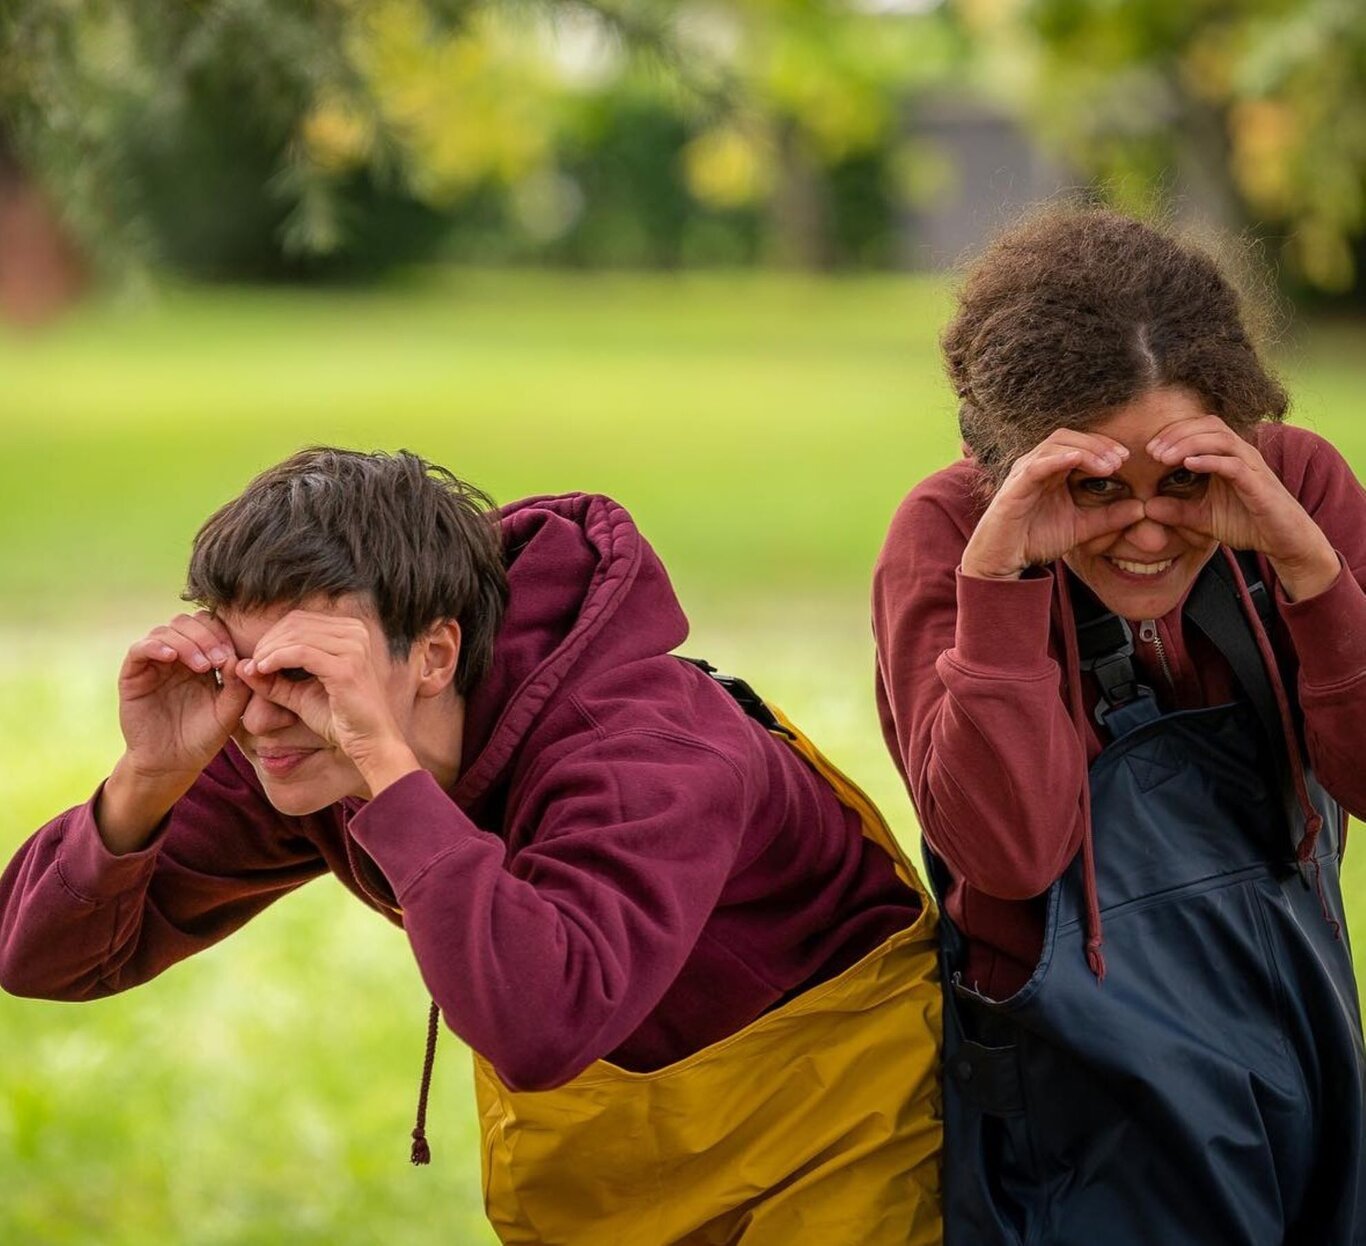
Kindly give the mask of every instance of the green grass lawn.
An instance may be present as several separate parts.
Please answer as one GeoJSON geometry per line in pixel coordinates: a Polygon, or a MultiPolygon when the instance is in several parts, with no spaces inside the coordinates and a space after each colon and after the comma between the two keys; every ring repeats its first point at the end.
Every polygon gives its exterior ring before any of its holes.
{"type": "MultiPolygon", "coordinates": [[[[455,272],[423,274],[383,291],[182,291],[146,307],[92,306],[42,339],[0,339],[0,780],[0,858],[49,815],[87,795],[118,753],[112,677],[125,644],[174,609],[186,550],[196,525],[258,470],[309,441],[419,450],[503,497],[577,489],[607,490],[628,505],[668,562],[695,624],[689,650],[744,674],[783,705],[879,800],[908,841],[915,827],[876,730],[865,603],[868,574],[892,508],[913,482],[957,453],[949,393],[941,380],[934,342],[949,303],[939,284],[899,279],[823,281],[769,276],[583,277],[455,272]]],[[[77,1007],[0,998],[0,1242],[35,1243],[479,1243],[492,1240],[482,1223],[468,1056],[445,1035],[433,1092],[431,1169],[412,1170],[405,1159],[421,1058],[426,998],[401,935],[323,879],[269,912],[233,939],[130,996],[77,1007]]],[[[1331,437],[1366,470],[1366,431],[1355,409],[1366,382],[1366,330],[1336,325],[1306,334],[1282,358],[1304,422],[1331,437]]],[[[1349,885],[1366,899],[1366,877],[1353,867],[1349,885]]]]}

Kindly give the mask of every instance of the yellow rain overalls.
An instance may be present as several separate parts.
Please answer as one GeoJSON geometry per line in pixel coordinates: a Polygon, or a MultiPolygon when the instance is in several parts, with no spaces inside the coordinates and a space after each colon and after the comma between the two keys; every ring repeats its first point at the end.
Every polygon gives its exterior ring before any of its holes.
{"type": "Polygon", "coordinates": [[[936,961],[936,908],[872,802],[775,711],[782,735],[862,818],[864,835],[893,856],[899,876],[922,898],[919,918],[848,969],[763,1015],[742,1030],[663,1069],[638,1074],[599,1060],[567,1085],[551,1091],[516,1092],[506,1088],[488,1062],[475,1056],[476,1092],[481,1121],[484,1194],[487,1213],[501,1241],[511,1246],[935,1246],[942,1241],[939,1172],[942,1121],[938,1074],[942,1008],[936,961]]]}

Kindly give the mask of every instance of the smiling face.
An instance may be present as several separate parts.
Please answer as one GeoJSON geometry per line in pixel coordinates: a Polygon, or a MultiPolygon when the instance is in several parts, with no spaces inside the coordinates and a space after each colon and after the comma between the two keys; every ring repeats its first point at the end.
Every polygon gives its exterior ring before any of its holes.
{"type": "MultiPolygon", "coordinates": [[[[318,811],[346,797],[368,797],[370,793],[358,769],[342,750],[313,732],[294,712],[260,695],[253,695],[232,737],[254,769],[271,804],[283,813],[298,816],[318,811]]],[[[417,699],[414,661],[394,661],[375,614],[353,595],[333,602],[318,598],[302,605],[308,610],[362,619],[371,633],[371,650],[395,721],[404,729],[410,724],[417,699]]],[[[294,607],[280,606],[250,611],[223,609],[217,614],[231,635],[238,659],[252,656],[261,638],[294,607]]],[[[301,671],[286,678],[309,679],[308,673],[301,671]]]]}
{"type": "MultiPolygon", "coordinates": [[[[1217,545],[1213,540],[1189,541],[1175,529],[1145,518],[1127,528],[1076,547],[1064,561],[1110,610],[1131,621],[1160,618],[1178,605],[1217,545]]],[[[1075,471],[1067,484],[1078,507],[1106,506],[1131,497],[1145,502],[1158,495],[1199,498],[1207,486],[1207,478],[1180,466],[1160,463],[1149,456],[1145,447],[1165,426],[1207,413],[1198,400],[1187,390],[1162,386],[1111,412],[1105,419],[1085,430],[1111,437],[1127,446],[1130,453],[1121,467],[1110,477],[1094,477],[1075,471]]]]}

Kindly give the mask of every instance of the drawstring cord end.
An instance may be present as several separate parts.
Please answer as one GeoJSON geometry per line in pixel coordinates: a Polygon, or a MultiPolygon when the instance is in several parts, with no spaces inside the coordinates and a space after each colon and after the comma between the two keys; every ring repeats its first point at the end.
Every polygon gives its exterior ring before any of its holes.
{"type": "Polygon", "coordinates": [[[425,1134],[426,1116],[439,1029],[440,1017],[438,1004],[433,999],[429,1008],[426,1046],[415,1125],[412,1132],[411,1163],[418,1166],[429,1164],[431,1159],[430,1147],[425,1134]]]}
{"type": "Polygon", "coordinates": [[[1101,948],[1101,938],[1093,937],[1086,942],[1086,955],[1088,966],[1095,977],[1098,985],[1104,982],[1106,974],[1106,964],[1101,948]]]}

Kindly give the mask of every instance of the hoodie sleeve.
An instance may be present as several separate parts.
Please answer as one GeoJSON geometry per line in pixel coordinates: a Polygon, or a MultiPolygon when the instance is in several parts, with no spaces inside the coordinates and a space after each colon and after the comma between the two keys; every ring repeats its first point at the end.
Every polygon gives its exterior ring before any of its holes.
{"type": "Polygon", "coordinates": [[[969,531],[966,520],[950,512],[936,492],[944,489],[942,473],[911,493],[896,514],[873,576],[873,620],[879,667],[879,698],[885,736],[909,788],[925,837],[956,875],[973,888],[1001,900],[1024,900],[1042,893],[1060,875],[1079,846],[1084,828],[1081,798],[1087,770],[1086,754],[1062,699],[1060,668],[1049,652],[1052,582],[1049,576],[992,582],[966,577],[957,570],[969,531]]]}
{"type": "Polygon", "coordinates": [[[723,756],[699,741],[645,730],[604,735],[588,734],[520,792],[510,842],[519,843],[518,827],[534,827],[530,842],[512,852],[501,837],[479,830],[427,772],[415,772],[382,792],[352,819],[350,832],[384,872],[403,909],[404,925],[426,984],[452,1030],[490,1061],[510,1088],[532,1091],[560,1086],[623,1043],[655,1008],[687,959],[731,871],[743,822],[741,776],[723,756]]]}
{"type": "Polygon", "coordinates": [[[320,873],[325,867],[314,846],[270,807],[262,792],[224,750],[175,806],[150,844],[138,852],[115,856],[104,846],[94,819],[96,796],[54,819],[23,844],[0,878],[0,987],[13,994],[60,1000],[84,1000],[110,995],[149,980],[173,964],[227,936],[275,900],[320,873]]]}
{"type": "Polygon", "coordinates": [[[1298,663],[1298,696],[1304,719],[1305,739],[1311,765],[1326,789],[1355,817],[1366,818],[1366,769],[1361,765],[1360,742],[1366,735],[1366,493],[1341,454],[1325,439],[1301,429],[1279,428],[1283,461],[1279,469],[1283,480],[1328,538],[1343,563],[1339,575],[1327,589],[1313,597],[1291,603],[1277,587],[1277,606],[1288,630],[1298,663]]]}

